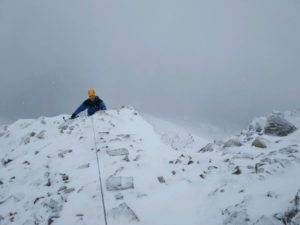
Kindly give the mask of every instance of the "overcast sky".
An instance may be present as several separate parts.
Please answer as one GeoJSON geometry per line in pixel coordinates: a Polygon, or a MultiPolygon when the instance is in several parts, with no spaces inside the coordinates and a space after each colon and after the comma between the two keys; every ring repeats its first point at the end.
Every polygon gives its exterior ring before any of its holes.
{"type": "Polygon", "coordinates": [[[244,126],[254,116],[265,115],[275,109],[286,110],[299,108],[300,104],[300,0],[253,0],[249,1],[237,0],[70,0],[0,0],[0,98],[0,121],[9,119],[38,117],[42,115],[50,116],[65,113],[71,114],[86,97],[87,88],[95,88],[98,94],[110,108],[125,105],[132,105],[139,111],[164,117],[195,122],[206,122],[218,125],[244,126]]]}

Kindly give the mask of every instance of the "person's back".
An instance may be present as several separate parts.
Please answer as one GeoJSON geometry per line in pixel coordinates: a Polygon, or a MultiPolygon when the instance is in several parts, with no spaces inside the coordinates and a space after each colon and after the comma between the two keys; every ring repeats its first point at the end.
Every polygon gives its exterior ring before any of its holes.
{"type": "Polygon", "coordinates": [[[88,115],[89,116],[93,115],[95,113],[100,110],[105,110],[107,109],[102,99],[100,99],[97,95],[96,97],[96,93],[94,89],[89,89],[88,92],[89,98],[82,103],[76,110],[73,114],[72,113],[71,119],[75,119],[76,118],[78,114],[87,109],[88,115]]]}

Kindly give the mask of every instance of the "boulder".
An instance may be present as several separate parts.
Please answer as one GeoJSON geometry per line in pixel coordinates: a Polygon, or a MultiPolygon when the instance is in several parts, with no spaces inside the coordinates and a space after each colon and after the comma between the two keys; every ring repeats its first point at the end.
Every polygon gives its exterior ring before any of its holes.
{"type": "Polygon", "coordinates": [[[278,114],[272,113],[267,119],[267,121],[264,129],[264,133],[268,135],[281,136],[286,136],[292,133],[297,129],[293,124],[286,120],[282,114],[278,114]]]}
{"type": "Polygon", "coordinates": [[[119,207],[114,208],[109,211],[109,215],[115,220],[121,221],[126,224],[133,222],[138,222],[140,221],[138,217],[135,213],[126,203],[123,203],[118,206],[119,207]]]}
{"type": "Polygon", "coordinates": [[[134,187],[133,177],[109,177],[106,181],[106,189],[109,191],[118,191],[122,190],[133,189],[134,187]]]}
{"type": "Polygon", "coordinates": [[[259,137],[255,138],[256,139],[252,142],[252,146],[259,148],[267,148],[266,142],[265,139],[261,138],[262,137],[259,137]]]}

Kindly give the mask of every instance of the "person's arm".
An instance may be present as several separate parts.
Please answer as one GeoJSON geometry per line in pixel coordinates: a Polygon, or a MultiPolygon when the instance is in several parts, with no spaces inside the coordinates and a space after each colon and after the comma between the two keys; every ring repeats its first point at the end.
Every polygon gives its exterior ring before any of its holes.
{"type": "Polygon", "coordinates": [[[102,110],[107,110],[107,108],[103,101],[101,101],[99,105],[101,111],[102,110]]]}
{"type": "Polygon", "coordinates": [[[87,108],[86,104],[82,103],[76,110],[72,115],[71,119],[72,117],[74,119],[78,114],[87,109],[87,108]]]}

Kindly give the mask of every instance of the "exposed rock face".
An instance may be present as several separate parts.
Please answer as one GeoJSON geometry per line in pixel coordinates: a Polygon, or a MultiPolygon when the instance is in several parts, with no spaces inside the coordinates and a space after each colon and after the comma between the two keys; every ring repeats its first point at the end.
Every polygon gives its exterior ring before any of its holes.
{"type": "Polygon", "coordinates": [[[279,114],[271,114],[267,119],[266,125],[264,129],[264,133],[268,135],[281,136],[286,136],[294,132],[294,131],[298,129],[291,123],[284,118],[283,115],[279,114]]]}
{"type": "Polygon", "coordinates": [[[252,146],[254,146],[258,148],[267,148],[266,141],[262,138],[258,137],[252,142],[252,146]]]}

